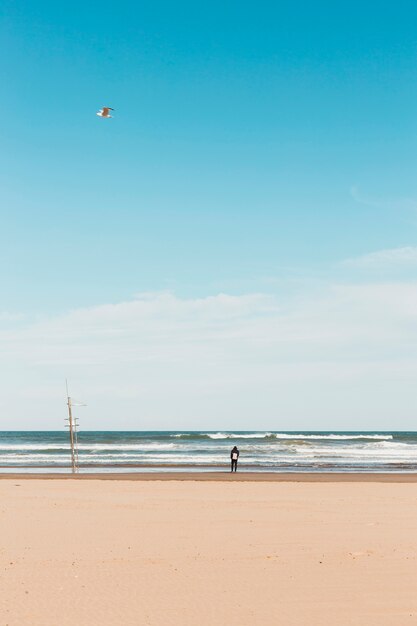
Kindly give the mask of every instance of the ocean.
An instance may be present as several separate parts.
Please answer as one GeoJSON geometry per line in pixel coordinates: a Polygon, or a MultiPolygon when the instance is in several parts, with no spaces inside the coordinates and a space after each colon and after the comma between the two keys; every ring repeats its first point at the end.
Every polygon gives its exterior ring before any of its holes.
{"type": "MultiPolygon", "coordinates": [[[[189,431],[139,431],[135,432],[107,431],[80,431],[78,435],[79,465],[80,472],[103,471],[154,471],[162,468],[167,471],[190,470],[223,470],[229,463],[231,447],[236,444],[240,450],[239,469],[252,471],[295,472],[417,472],[417,432],[333,432],[235,431],[231,432],[189,431]]],[[[64,431],[1,431],[0,436],[0,471],[36,471],[40,472],[55,471],[70,472],[70,455],[69,434],[64,431]]]]}

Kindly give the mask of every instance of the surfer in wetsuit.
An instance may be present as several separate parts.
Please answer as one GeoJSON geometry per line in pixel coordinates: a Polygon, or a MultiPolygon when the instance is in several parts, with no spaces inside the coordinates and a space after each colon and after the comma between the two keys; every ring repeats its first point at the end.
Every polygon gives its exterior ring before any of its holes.
{"type": "Polygon", "coordinates": [[[236,473],[237,469],[237,464],[239,456],[239,451],[237,447],[235,445],[231,451],[231,472],[235,471],[236,473]]]}

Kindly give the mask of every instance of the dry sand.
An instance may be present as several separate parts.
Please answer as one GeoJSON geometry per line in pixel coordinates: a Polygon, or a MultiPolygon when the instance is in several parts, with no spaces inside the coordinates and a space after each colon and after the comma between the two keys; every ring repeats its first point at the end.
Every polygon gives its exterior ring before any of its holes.
{"type": "Polygon", "coordinates": [[[417,624],[417,483],[396,484],[368,482],[269,482],[223,481],[31,480],[16,477],[0,480],[0,626],[106,626],[141,625],[158,626],[293,626],[397,626],[417,624]]]}

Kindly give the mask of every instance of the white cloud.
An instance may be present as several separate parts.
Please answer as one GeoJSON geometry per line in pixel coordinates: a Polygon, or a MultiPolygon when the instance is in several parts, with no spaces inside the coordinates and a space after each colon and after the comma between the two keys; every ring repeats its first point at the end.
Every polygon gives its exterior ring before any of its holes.
{"type": "Polygon", "coordinates": [[[169,293],[144,294],[131,301],[76,310],[64,315],[22,325],[12,330],[5,325],[0,333],[0,364],[4,373],[0,408],[6,427],[60,427],[64,414],[64,380],[67,375],[76,396],[88,401],[89,409],[84,411],[86,428],[273,428],[315,428],[336,427],[331,420],[345,416],[349,424],[337,423],[337,427],[355,428],[354,420],[368,414],[369,428],[376,427],[371,417],[394,419],[394,411],[401,410],[406,417],[414,407],[417,333],[417,283],[332,285],[312,295],[310,290],[286,300],[277,295],[255,294],[236,296],[224,294],[202,298],[181,298],[169,293]]]}
{"type": "Polygon", "coordinates": [[[357,203],[383,210],[394,210],[415,211],[417,207],[417,202],[414,198],[400,197],[377,197],[363,192],[358,186],[355,185],[350,188],[350,195],[357,203]]]}
{"type": "Polygon", "coordinates": [[[417,265],[417,247],[407,246],[397,248],[385,249],[370,253],[354,258],[345,260],[343,264],[347,266],[368,269],[375,269],[402,266],[417,265]]]}
{"type": "Polygon", "coordinates": [[[0,323],[3,322],[13,322],[23,320],[24,318],[23,314],[17,313],[11,313],[7,311],[0,311],[0,323]]]}

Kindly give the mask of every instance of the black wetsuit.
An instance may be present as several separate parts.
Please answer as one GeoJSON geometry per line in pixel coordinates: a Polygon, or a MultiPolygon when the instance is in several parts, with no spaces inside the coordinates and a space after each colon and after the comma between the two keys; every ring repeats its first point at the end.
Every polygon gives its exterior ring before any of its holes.
{"type": "Polygon", "coordinates": [[[236,473],[237,469],[237,465],[239,454],[239,450],[236,449],[231,451],[231,472],[235,471],[236,473]],[[237,458],[233,459],[233,455],[236,454],[237,456],[237,458]]]}

